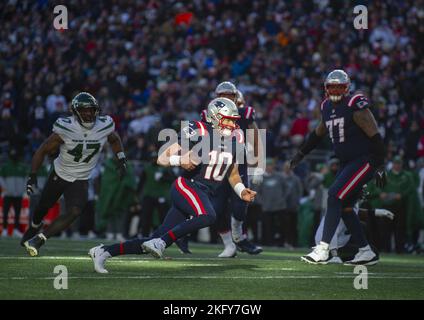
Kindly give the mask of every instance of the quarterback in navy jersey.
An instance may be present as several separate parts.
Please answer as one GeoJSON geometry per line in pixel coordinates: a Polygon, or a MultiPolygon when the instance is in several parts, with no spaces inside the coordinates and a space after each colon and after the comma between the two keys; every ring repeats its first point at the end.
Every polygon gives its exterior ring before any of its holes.
{"type": "MultiPolygon", "coordinates": [[[[243,231],[243,224],[247,219],[247,203],[243,201],[231,190],[231,187],[227,182],[220,185],[212,201],[216,212],[218,213],[216,226],[219,234],[222,239],[224,246],[224,251],[217,256],[221,258],[228,258],[235,257],[237,250],[251,254],[258,254],[262,252],[262,248],[249,241],[246,235],[243,231]]],[[[215,90],[216,97],[224,97],[233,101],[237,105],[240,118],[237,122],[239,129],[233,133],[242,143],[246,143],[247,129],[253,129],[256,136],[253,143],[253,147],[256,157],[260,160],[261,145],[257,132],[258,128],[255,122],[255,111],[253,107],[245,105],[244,99],[242,93],[238,90],[234,84],[228,81],[224,81],[219,84],[215,90]]],[[[240,175],[244,184],[249,185],[248,169],[246,153],[243,156],[243,161],[238,167],[240,175]]],[[[255,168],[252,177],[252,183],[257,184],[262,183],[262,173],[260,173],[258,168],[255,168]]],[[[202,120],[205,121],[207,112],[204,109],[201,113],[202,120]]]]}
{"type": "Polygon", "coordinates": [[[216,98],[209,103],[207,117],[208,122],[190,121],[187,126],[182,128],[178,141],[173,143],[160,153],[157,163],[164,167],[175,166],[182,167],[185,171],[176,179],[171,188],[172,205],[163,222],[150,238],[136,239],[108,246],[98,246],[91,249],[89,253],[93,260],[95,270],[100,273],[108,273],[104,266],[105,262],[108,258],[119,255],[149,253],[156,258],[161,258],[166,248],[177,240],[195,231],[212,225],[216,219],[216,213],[210,199],[222,183],[227,179],[235,192],[243,201],[250,202],[254,200],[256,193],[245,186],[240,177],[237,164],[239,157],[243,155],[243,147],[232,134],[237,127],[236,122],[240,117],[236,105],[231,100],[224,98],[216,98]],[[205,150],[203,146],[211,146],[205,150]]]}
{"type": "Polygon", "coordinates": [[[318,126],[310,135],[291,161],[291,166],[295,167],[306,155],[318,145],[324,136],[328,133],[336,156],[340,159],[341,165],[334,182],[328,190],[327,211],[321,240],[311,253],[301,258],[305,262],[316,264],[326,264],[329,260],[329,244],[335,233],[341,217],[352,235],[352,239],[356,242],[360,249],[353,259],[345,263],[349,265],[372,265],[378,263],[378,257],[369,245],[364,234],[357,216],[343,210],[347,207],[352,207],[357,200],[364,185],[375,176],[377,186],[382,187],[387,182],[384,167],[385,148],[374,117],[369,108],[369,100],[361,93],[349,95],[350,80],[347,74],[342,70],[333,70],[327,77],[325,82],[326,98],[320,105],[321,113],[321,120],[318,126]]]}

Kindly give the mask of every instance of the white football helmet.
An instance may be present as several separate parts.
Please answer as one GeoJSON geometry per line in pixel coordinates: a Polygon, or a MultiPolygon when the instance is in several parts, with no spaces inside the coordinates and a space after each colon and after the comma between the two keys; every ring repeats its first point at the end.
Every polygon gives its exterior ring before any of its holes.
{"type": "Polygon", "coordinates": [[[235,85],[233,83],[228,81],[223,81],[225,82],[221,82],[217,87],[216,86],[215,93],[217,97],[222,97],[227,98],[235,102],[237,97],[237,89],[235,85]]]}
{"type": "Polygon", "coordinates": [[[214,98],[209,104],[207,110],[207,114],[206,118],[207,122],[211,123],[213,128],[218,130],[222,135],[226,136],[230,136],[234,130],[239,128],[237,124],[233,125],[224,124],[223,121],[226,119],[237,121],[240,117],[238,110],[234,102],[227,98],[214,98]]]}
{"type": "Polygon", "coordinates": [[[350,79],[346,72],[340,69],[336,69],[329,73],[324,83],[326,94],[331,101],[336,102],[340,101],[344,95],[348,94],[350,85],[350,79]]]}

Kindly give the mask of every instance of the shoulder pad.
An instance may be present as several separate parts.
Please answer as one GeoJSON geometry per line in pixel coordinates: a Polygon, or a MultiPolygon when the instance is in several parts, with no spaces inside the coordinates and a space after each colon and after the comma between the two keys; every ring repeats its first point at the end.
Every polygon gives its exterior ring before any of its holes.
{"type": "Polygon", "coordinates": [[[101,132],[105,131],[112,132],[115,130],[115,125],[114,121],[110,116],[106,115],[107,116],[99,116],[98,119],[99,123],[98,128],[96,131],[97,132],[101,132]]]}
{"type": "Polygon", "coordinates": [[[354,95],[349,99],[348,106],[348,107],[352,108],[355,110],[359,110],[364,109],[369,107],[369,102],[368,100],[363,94],[359,93],[354,95]]]}
{"type": "Polygon", "coordinates": [[[323,110],[325,105],[328,100],[328,98],[326,98],[321,102],[320,107],[321,112],[323,110]]]}
{"type": "Polygon", "coordinates": [[[70,117],[60,117],[62,118],[58,118],[53,125],[53,132],[58,133],[56,134],[62,135],[68,133],[74,133],[74,129],[72,125],[73,123],[73,119],[70,117]]]}

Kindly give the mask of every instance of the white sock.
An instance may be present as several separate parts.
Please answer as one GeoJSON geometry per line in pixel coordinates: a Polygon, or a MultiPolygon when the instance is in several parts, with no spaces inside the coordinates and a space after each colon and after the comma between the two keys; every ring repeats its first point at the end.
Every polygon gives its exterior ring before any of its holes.
{"type": "Polygon", "coordinates": [[[231,221],[232,235],[233,239],[235,242],[239,242],[245,239],[246,235],[243,234],[242,228],[243,222],[238,220],[233,217],[231,217],[231,221]]]}
{"type": "Polygon", "coordinates": [[[231,231],[226,231],[228,232],[220,233],[220,236],[222,240],[225,247],[231,246],[233,243],[231,231]]]}

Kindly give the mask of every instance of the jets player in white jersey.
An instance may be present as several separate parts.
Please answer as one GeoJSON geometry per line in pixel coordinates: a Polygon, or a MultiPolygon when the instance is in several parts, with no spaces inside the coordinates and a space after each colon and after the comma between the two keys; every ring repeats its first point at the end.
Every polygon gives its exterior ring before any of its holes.
{"type": "Polygon", "coordinates": [[[36,151],[32,159],[31,172],[27,184],[27,194],[33,193],[37,185],[37,173],[46,155],[59,154],[54,161],[52,170],[41,194],[40,200],[36,207],[28,229],[22,238],[21,243],[31,256],[38,256],[40,248],[48,238],[66,229],[81,213],[87,201],[88,193],[88,181],[90,173],[95,167],[104,144],[108,141],[118,160],[118,169],[121,178],[126,172],[126,159],[120,137],[115,131],[114,120],[109,116],[99,116],[100,108],[96,99],[90,94],[86,92],[81,92],[73,98],[71,107],[73,115],[68,117],[58,118],[53,127],[53,132],[36,151]],[[62,194],[65,196],[66,214],[60,216],[53,221],[51,225],[41,232],[42,226],[42,220],[50,208],[55,204],[62,194]]]}

